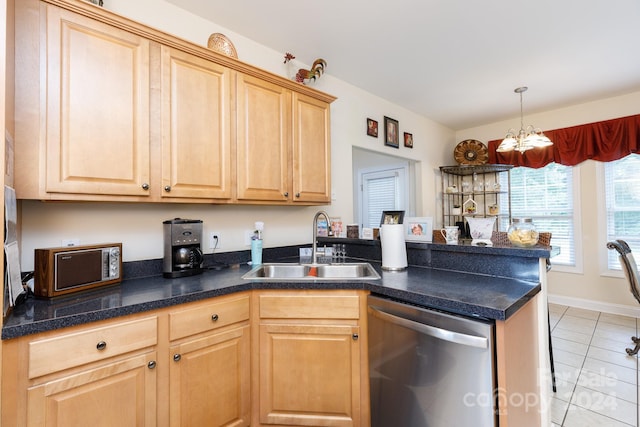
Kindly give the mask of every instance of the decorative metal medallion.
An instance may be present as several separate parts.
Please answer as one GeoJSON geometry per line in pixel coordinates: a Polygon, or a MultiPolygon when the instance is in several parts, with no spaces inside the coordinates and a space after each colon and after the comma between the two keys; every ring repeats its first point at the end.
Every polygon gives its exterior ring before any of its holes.
{"type": "Polygon", "coordinates": [[[474,165],[479,165],[486,164],[488,160],[488,147],[478,140],[468,139],[458,143],[454,150],[454,158],[459,164],[474,165]]]}

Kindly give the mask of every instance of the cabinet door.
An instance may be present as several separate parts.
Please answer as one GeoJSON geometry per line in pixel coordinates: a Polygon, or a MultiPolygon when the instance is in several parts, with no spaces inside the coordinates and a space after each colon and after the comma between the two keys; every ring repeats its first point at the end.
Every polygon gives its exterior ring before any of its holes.
{"type": "Polygon", "coordinates": [[[248,426],[250,422],[250,352],[249,325],[232,330],[215,334],[171,347],[170,376],[170,423],[171,427],[198,426],[248,426]]]}
{"type": "Polygon", "coordinates": [[[346,325],[280,324],[261,324],[260,329],[260,366],[259,370],[260,420],[261,424],[330,426],[360,426],[360,343],[358,339],[359,327],[346,325]]]}
{"type": "Polygon", "coordinates": [[[238,73],[237,83],[237,200],[274,201],[287,202],[290,198],[289,190],[290,175],[290,159],[289,148],[291,144],[291,94],[289,90],[257,78],[238,73]]]}
{"type": "Polygon", "coordinates": [[[224,67],[178,50],[162,46],[162,97],[162,197],[208,198],[227,199],[231,197],[230,79],[230,70],[224,67]]]}
{"type": "Polygon", "coordinates": [[[293,94],[293,202],[318,202],[329,203],[331,191],[330,132],[330,111],[329,104],[301,94],[293,94]]]}
{"type": "Polygon", "coordinates": [[[156,352],[136,356],[94,369],[60,378],[29,388],[27,404],[27,426],[32,427],[82,427],[143,426],[152,427],[156,426],[156,380],[155,365],[156,352]]]}
{"type": "Polygon", "coordinates": [[[46,151],[46,192],[148,196],[149,168],[149,41],[138,36],[49,5],[46,16],[46,78],[46,151]]]}

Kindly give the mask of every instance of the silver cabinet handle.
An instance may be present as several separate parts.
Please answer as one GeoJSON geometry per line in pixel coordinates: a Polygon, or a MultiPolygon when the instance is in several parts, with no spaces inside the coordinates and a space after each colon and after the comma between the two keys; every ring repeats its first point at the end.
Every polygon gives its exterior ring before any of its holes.
{"type": "Polygon", "coordinates": [[[143,183],[141,187],[142,187],[143,190],[148,190],[150,187],[148,183],[143,183]]]}
{"type": "Polygon", "coordinates": [[[212,321],[214,322],[218,321],[219,317],[218,314],[213,314],[211,317],[212,321]]]}
{"type": "Polygon", "coordinates": [[[180,354],[177,353],[173,355],[173,359],[176,363],[177,362],[181,360],[181,354],[180,354]]]}
{"type": "Polygon", "coordinates": [[[488,348],[488,339],[484,337],[479,337],[460,333],[442,329],[396,316],[381,310],[377,307],[369,306],[370,313],[378,318],[413,330],[419,333],[450,342],[484,349],[488,348]]]}
{"type": "Polygon", "coordinates": [[[156,366],[156,361],[152,361],[154,360],[148,362],[148,368],[150,369],[154,369],[156,366]]]}
{"type": "Polygon", "coordinates": [[[98,350],[102,351],[106,349],[107,345],[108,344],[104,341],[99,341],[96,346],[97,350],[98,350]]]}

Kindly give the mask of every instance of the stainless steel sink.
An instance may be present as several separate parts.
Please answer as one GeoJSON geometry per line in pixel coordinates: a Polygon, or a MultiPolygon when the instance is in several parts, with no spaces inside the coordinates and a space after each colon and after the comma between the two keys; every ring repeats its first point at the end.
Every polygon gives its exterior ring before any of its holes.
{"type": "Polygon", "coordinates": [[[241,277],[244,279],[262,281],[311,281],[318,280],[329,281],[352,280],[373,280],[380,279],[380,276],[372,266],[368,263],[361,263],[327,264],[314,264],[274,263],[262,264],[254,268],[241,277]]]}

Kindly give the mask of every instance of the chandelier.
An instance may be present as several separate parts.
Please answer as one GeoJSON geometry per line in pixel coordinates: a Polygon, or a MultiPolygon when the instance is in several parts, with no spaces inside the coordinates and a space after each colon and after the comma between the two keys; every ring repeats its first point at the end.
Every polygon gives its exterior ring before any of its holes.
{"type": "Polygon", "coordinates": [[[528,150],[536,148],[545,147],[553,145],[552,141],[547,137],[543,133],[540,128],[534,128],[531,124],[524,128],[522,93],[529,89],[526,87],[518,87],[513,91],[520,95],[520,105],[521,125],[520,130],[516,133],[515,129],[510,129],[496,150],[496,152],[508,152],[516,150],[522,153],[528,150]]]}

